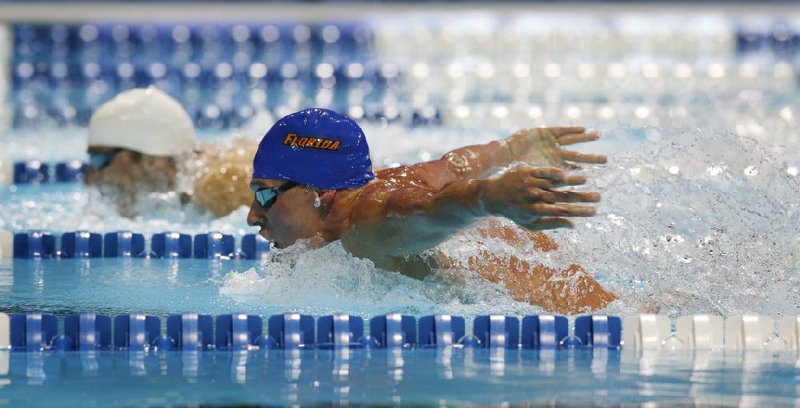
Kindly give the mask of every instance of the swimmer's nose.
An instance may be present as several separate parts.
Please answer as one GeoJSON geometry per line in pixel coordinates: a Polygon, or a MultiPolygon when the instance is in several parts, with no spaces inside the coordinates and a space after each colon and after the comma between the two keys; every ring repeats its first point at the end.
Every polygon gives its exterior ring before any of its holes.
{"type": "Polygon", "coordinates": [[[97,173],[92,167],[88,168],[84,176],[84,182],[87,184],[93,184],[96,182],[97,174],[97,173]]]}
{"type": "Polygon", "coordinates": [[[264,212],[259,203],[255,200],[252,201],[249,212],[247,216],[247,224],[251,226],[259,226],[264,227],[266,219],[264,212]]]}

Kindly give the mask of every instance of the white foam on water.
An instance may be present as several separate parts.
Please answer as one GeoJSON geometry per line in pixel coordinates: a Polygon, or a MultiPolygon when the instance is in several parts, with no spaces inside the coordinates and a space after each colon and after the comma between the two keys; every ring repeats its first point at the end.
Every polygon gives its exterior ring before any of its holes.
{"type": "Polygon", "coordinates": [[[240,272],[231,272],[223,278],[219,292],[245,306],[270,307],[313,314],[325,314],[340,312],[367,316],[392,312],[400,312],[413,314],[442,313],[473,315],[490,311],[500,313],[521,314],[538,310],[532,306],[515,301],[505,294],[504,290],[480,280],[453,278],[442,272],[423,280],[409,278],[399,273],[376,268],[371,261],[354,257],[345,251],[339,241],[315,249],[305,241],[285,249],[274,249],[265,263],[259,267],[240,272]]]}
{"type": "Polygon", "coordinates": [[[587,188],[603,192],[603,199],[596,217],[584,220],[577,229],[558,235],[564,253],[582,260],[587,268],[606,277],[608,286],[624,297],[644,299],[664,314],[719,313],[724,315],[751,312],[777,315],[800,312],[800,257],[798,253],[800,210],[796,197],[800,196],[800,183],[786,171],[797,160],[798,142],[777,150],[763,141],[722,131],[648,129],[640,140],[620,138],[608,165],[587,172],[590,178],[587,188]]]}

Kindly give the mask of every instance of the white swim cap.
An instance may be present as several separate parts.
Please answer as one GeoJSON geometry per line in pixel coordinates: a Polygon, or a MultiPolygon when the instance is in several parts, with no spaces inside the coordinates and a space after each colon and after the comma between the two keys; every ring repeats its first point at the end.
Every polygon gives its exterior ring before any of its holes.
{"type": "Polygon", "coordinates": [[[132,89],[121,93],[98,108],[90,118],[88,144],[123,148],[140,152],[144,154],[159,156],[173,156],[192,152],[194,144],[194,133],[193,124],[188,114],[176,100],[157,88],[151,86],[146,89],[132,89]]]}

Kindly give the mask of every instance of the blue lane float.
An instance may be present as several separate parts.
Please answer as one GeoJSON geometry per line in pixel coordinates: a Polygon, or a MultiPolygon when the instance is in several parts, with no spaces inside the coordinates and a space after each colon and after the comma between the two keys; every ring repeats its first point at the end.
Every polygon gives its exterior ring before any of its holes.
{"type": "Polygon", "coordinates": [[[592,347],[596,347],[619,348],[621,343],[622,323],[621,318],[614,316],[610,316],[594,315],[592,316],[580,316],[575,319],[574,326],[574,334],[581,342],[583,346],[592,347]]]}
{"type": "Polygon", "coordinates": [[[154,316],[147,316],[143,314],[129,314],[115,317],[114,322],[114,347],[119,350],[142,351],[146,351],[154,344],[161,334],[161,323],[159,318],[154,316]]]}
{"type": "Polygon", "coordinates": [[[235,251],[235,241],[233,236],[216,232],[210,232],[206,234],[199,234],[194,237],[194,258],[201,259],[212,259],[229,258],[233,256],[235,251]]]}
{"type": "Polygon", "coordinates": [[[263,321],[260,316],[243,314],[231,314],[216,317],[216,331],[215,344],[217,349],[222,350],[246,350],[258,345],[261,336],[263,331],[263,321]]]}
{"type": "Polygon", "coordinates": [[[317,318],[317,347],[326,349],[347,347],[345,348],[371,347],[375,345],[368,339],[363,338],[364,327],[363,318],[356,316],[351,316],[344,314],[337,314],[317,318]]]}
{"type": "Polygon", "coordinates": [[[38,160],[25,161],[15,162],[13,166],[13,184],[20,185],[31,184],[54,183],[67,183],[82,182],[88,169],[88,165],[79,160],[71,160],[63,162],[48,163],[38,160]],[[50,174],[54,168],[54,174],[50,174]]]}
{"type": "Polygon", "coordinates": [[[269,253],[270,247],[270,241],[257,234],[247,234],[242,237],[242,243],[241,247],[243,255],[247,259],[263,259],[269,253]]]}
{"type": "Polygon", "coordinates": [[[521,340],[522,347],[535,349],[546,348],[557,348],[561,345],[561,341],[567,338],[569,329],[567,317],[556,315],[539,315],[537,316],[527,316],[523,318],[521,340]]]}
{"type": "Polygon", "coordinates": [[[372,338],[377,340],[379,347],[386,348],[410,348],[415,346],[417,337],[416,319],[412,316],[395,313],[375,317],[370,320],[370,333],[372,338]]]}
{"type": "Polygon", "coordinates": [[[108,233],[104,235],[103,256],[107,258],[134,257],[143,257],[145,254],[145,240],[143,234],[134,233],[129,231],[120,231],[116,232],[108,233]]]}
{"type": "Polygon", "coordinates": [[[24,162],[18,162],[14,164],[13,173],[13,180],[14,184],[34,184],[43,183],[49,181],[49,165],[37,160],[24,162]]]}
{"type": "Polygon", "coordinates": [[[62,183],[67,183],[82,182],[88,169],[88,164],[82,162],[78,160],[72,160],[70,161],[57,163],[55,169],[55,182],[62,183]]]}
{"type": "Polygon", "coordinates": [[[110,349],[112,345],[112,322],[110,317],[93,313],[83,313],[75,315],[69,315],[64,318],[64,335],[57,338],[53,349],[60,350],[79,350],[83,351],[92,350],[101,350],[110,349]],[[61,342],[58,342],[59,339],[65,339],[61,342]]]}
{"type": "Polygon", "coordinates": [[[269,336],[276,342],[275,347],[282,349],[301,349],[314,347],[314,318],[308,315],[304,315],[297,313],[288,313],[269,317],[268,326],[269,336]]]}
{"type": "Polygon", "coordinates": [[[213,321],[211,315],[206,315],[191,313],[186,313],[179,315],[173,315],[167,318],[167,335],[171,344],[174,344],[174,349],[185,351],[208,350],[214,348],[213,325],[213,321]]]}
{"type": "Polygon", "coordinates": [[[502,348],[515,349],[519,347],[520,343],[520,336],[519,331],[520,325],[519,321],[516,317],[497,315],[476,316],[473,326],[473,334],[479,341],[481,346],[487,348],[502,348]]]}
{"type": "Polygon", "coordinates": [[[167,232],[154,234],[151,241],[151,249],[155,258],[191,258],[192,254],[192,237],[187,234],[183,234],[176,232],[167,232]]]}
{"type": "Polygon", "coordinates": [[[671,350],[675,349],[730,351],[754,350],[777,351],[800,351],[800,316],[785,316],[777,322],[767,316],[755,315],[733,316],[694,315],[677,318],[674,332],[670,329],[671,319],[665,316],[643,314],[624,317],[597,315],[575,317],[575,330],[570,330],[566,317],[546,314],[522,317],[520,341],[514,333],[520,326],[517,317],[497,315],[479,316],[473,320],[473,335],[464,336],[462,316],[438,315],[420,317],[416,326],[414,317],[394,313],[373,317],[370,321],[370,335],[365,337],[362,317],[337,314],[317,317],[295,313],[287,313],[270,316],[265,334],[261,315],[231,314],[216,316],[188,313],[169,317],[166,324],[167,332],[162,335],[160,318],[141,314],[128,314],[115,317],[112,322],[110,317],[93,313],[69,315],[64,318],[63,333],[59,334],[58,318],[49,314],[36,313],[7,315],[0,312],[0,350],[27,351],[89,351],[93,350],[170,351],[369,348],[400,349],[420,348],[479,347],[508,350],[526,349],[547,350],[582,348],[594,349],[671,350]]]}
{"type": "Polygon", "coordinates": [[[47,232],[35,230],[15,233],[11,244],[15,258],[95,258],[99,257],[114,258],[143,257],[166,258],[229,259],[237,258],[254,259],[263,259],[269,252],[270,242],[262,237],[252,234],[243,237],[241,241],[241,249],[237,250],[234,236],[217,232],[198,234],[194,236],[177,232],[156,233],[151,237],[149,251],[144,234],[127,231],[120,231],[103,234],[87,231],[75,231],[65,233],[59,237],[54,236],[47,232]],[[60,241],[61,251],[56,251],[56,241],[60,241]]]}
{"type": "Polygon", "coordinates": [[[102,251],[103,239],[101,235],[96,233],[92,233],[87,231],[76,231],[63,234],[61,238],[61,256],[65,258],[97,258],[102,256],[102,251]]]}
{"type": "Polygon", "coordinates": [[[14,258],[47,258],[55,255],[55,238],[51,235],[42,231],[29,231],[24,233],[18,233],[14,234],[13,245],[13,250],[14,258]]]}
{"type": "Polygon", "coordinates": [[[48,349],[53,340],[58,334],[58,319],[53,315],[37,313],[30,313],[28,314],[15,314],[11,315],[9,320],[10,346],[13,351],[42,351],[48,349]]]}
{"type": "Polygon", "coordinates": [[[425,316],[419,319],[418,343],[419,347],[428,348],[437,348],[453,346],[465,336],[465,322],[463,317],[440,314],[425,316]]]}

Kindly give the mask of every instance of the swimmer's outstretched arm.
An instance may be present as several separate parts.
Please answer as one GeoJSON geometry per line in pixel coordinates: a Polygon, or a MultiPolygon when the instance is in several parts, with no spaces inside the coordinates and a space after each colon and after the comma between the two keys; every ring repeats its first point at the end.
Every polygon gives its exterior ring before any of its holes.
{"type": "Polygon", "coordinates": [[[454,233],[473,224],[483,216],[504,216],[531,231],[569,227],[574,224],[568,218],[594,216],[594,207],[576,205],[572,203],[593,203],[600,200],[599,193],[556,190],[562,187],[585,184],[584,176],[566,174],[562,169],[551,167],[524,167],[514,168],[495,178],[453,181],[439,190],[407,184],[401,188],[385,180],[377,180],[366,187],[352,207],[348,219],[349,228],[341,237],[344,244],[355,255],[376,259],[386,256],[406,256],[420,253],[437,245],[454,233]]]}
{"type": "Polygon", "coordinates": [[[504,140],[496,141],[481,145],[464,146],[447,153],[435,163],[437,177],[433,181],[442,185],[457,179],[481,178],[514,162],[521,161],[536,165],[573,168],[582,163],[602,164],[606,162],[606,156],[597,154],[587,154],[561,148],[565,146],[594,141],[599,139],[597,132],[588,132],[582,127],[553,127],[551,128],[532,128],[520,130],[504,140]]]}

